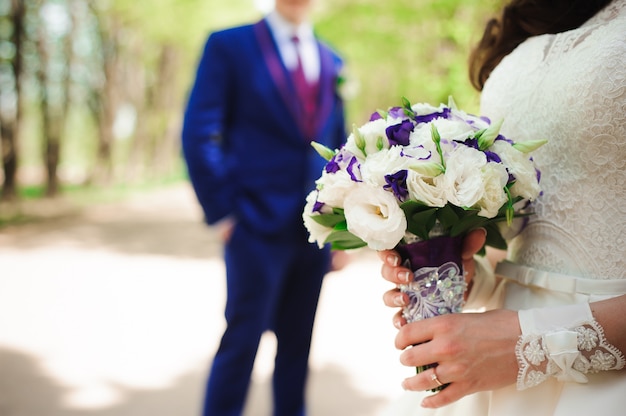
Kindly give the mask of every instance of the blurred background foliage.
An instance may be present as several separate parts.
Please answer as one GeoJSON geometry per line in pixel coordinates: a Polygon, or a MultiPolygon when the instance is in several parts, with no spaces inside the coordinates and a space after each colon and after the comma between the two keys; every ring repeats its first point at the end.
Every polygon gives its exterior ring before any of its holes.
{"type": "MultiPolygon", "coordinates": [[[[0,200],[9,202],[31,197],[55,197],[71,188],[107,190],[118,185],[131,186],[185,179],[185,168],[180,156],[180,126],[187,95],[203,43],[210,31],[257,20],[271,5],[265,0],[0,0],[0,184],[0,200]]],[[[469,112],[478,112],[478,93],[471,88],[467,74],[467,55],[481,35],[483,26],[497,6],[498,0],[317,0],[313,19],[319,36],[333,46],[346,60],[347,127],[365,122],[373,110],[398,104],[402,95],[414,102],[446,103],[448,95],[453,95],[458,105],[469,112]]]]}

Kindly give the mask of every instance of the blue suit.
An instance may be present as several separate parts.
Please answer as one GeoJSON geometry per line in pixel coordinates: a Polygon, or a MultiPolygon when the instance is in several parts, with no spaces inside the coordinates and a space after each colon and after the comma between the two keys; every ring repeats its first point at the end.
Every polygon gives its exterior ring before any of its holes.
{"type": "Polygon", "coordinates": [[[234,217],[237,225],[225,248],[227,279],[226,329],[211,368],[204,405],[204,416],[241,415],[260,338],[264,331],[271,330],[276,334],[278,344],[273,377],[274,416],[304,415],[305,411],[304,395],[312,328],[323,277],[329,269],[330,261],[328,249],[321,250],[307,242],[307,234],[302,222],[302,213],[306,195],[313,189],[325,162],[310,146],[311,139],[337,149],[345,139],[343,104],[337,93],[338,76],[342,63],[340,58],[326,46],[319,42],[321,68],[314,137],[305,134],[305,118],[288,71],[282,61],[267,22],[263,20],[255,24],[237,27],[213,33],[206,43],[186,109],[182,136],[184,153],[190,178],[208,223],[212,224],[227,216],[234,217]]]}

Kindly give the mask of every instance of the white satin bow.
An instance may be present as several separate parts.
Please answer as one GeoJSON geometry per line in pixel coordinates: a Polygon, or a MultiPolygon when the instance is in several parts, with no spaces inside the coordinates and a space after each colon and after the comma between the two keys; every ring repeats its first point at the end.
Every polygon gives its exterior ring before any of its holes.
{"type": "Polygon", "coordinates": [[[577,339],[578,333],[574,331],[564,330],[549,333],[544,336],[546,346],[548,350],[550,357],[561,371],[556,376],[559,381],[569,381],[581,383],[587,383],[588,379],[584,374],[573,368],[574,363],[581,354],[578,348],[577,339]]]}

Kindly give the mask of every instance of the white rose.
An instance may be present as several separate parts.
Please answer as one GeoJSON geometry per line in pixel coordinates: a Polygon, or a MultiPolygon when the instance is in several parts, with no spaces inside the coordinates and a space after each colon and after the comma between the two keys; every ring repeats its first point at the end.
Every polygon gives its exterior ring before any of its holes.
{"type": "Polygon", "coordinates": [[[457,119],[445,119],[441,118],[433,121],[433,123],[436,127],[443,141],[444,140],[464,140],[475,132],[474,128],[466,123],[465,120],[457,119]]]}
{"type": "Polygon", "coordinates": [[[450,154],[446,161],[446,171],[443,175],[437,176],[434,180],[436,185],[441,187],[447,200],[451,203],[460,207],[472,207],[481,199],[484,193],[484,185],[482,173],[482,169],[486,163],[486,157],[484,153],[468,146],[460,145],[450,154]]]}
{"type": "Polygon", "coordinates": [[[443,207],[447,202],[446,196],[441,188],[434,183],[434,178],[418,174],[413,171],[410,171],[407,179],[407,186],[409,193],[409,199],[419,201],[430,207],[443,207]]]}
{"type": "Polygon", "coordinates": [[[377,250],[392,249],[403,237],[406,231],[407,223],[405,216],[396,199],[392,193],[385,191],[381,188],[360,184],[346,197],[344,211],[347,223],[348,231],[365,241],[371,249],[377,250]]]}
{"type": "Polygon", "coordinates": [[[488,128],[491,124],[486,119],[473,115],[469,115],[461,111],[457,110],[452,113],[459,117],[464,118],[467,123],[473,126],[476,131],[488,128]]]}
{"type": "Polygon", "coordinates": [[[409,141],[411,146],[422,146],[429,150],[436,150],[435,144],[432,139],[431,129],[429,124],[420,124],[415,127],[413,132],[409,135],[409,141]]]}
{"type": "Polygon", "coordinates": [[[495,217],[502,206],[506,203],[508,199],[504,188],[508,180],[508,174],[505,167],[499,163],[491,162],[485,165],[483,169],[484,191],[482,198],[478,203],[481,211],[477,214],[483,217],[490,218],[495,217]]]}
{"type": "Polygon", "coordinates": [[[385,175],[393,174],[401,170],[408,170],[411,165],[418,163],[421,159],[430,157],[430,153],[422,147],[416,148],[408,148],[400,146],[394,146],[369,156],[362,164],[361,169],[362,177],[365,182],[381,187],[386,184],[385,175]]]}
{"type": "Polygon", "coordinates": [[[311,243],[317,243],[319,248],[324,248],[324,242],[333,229],[324,226],[315,221],[312,217],[320,214],[313,211],[317,199],[318,191],[315,190],[310,192],[306,199],[306,204],[302,216],[304,224],[309,233],[308,241],[311,243]]]}
{"type": "Polygon", "coordinates": [[[358,182],[353,181],[348,173],[344,170],[340,170],[335,173],[331,173],[323,172],[321,177],[316,182],[319,192],[317,199],[322,202],[336,208],[343,208],[346,196],[357,186],[358,182]]]}
{"type": "Polygon", "coordinates": [[[519,196],[529,200],[534,200],[540,193],[540,188],[534,163],[529,158],[529,156],[517,150],[507,142],[502,140],[496,140],[489,150],[493,151],[500,156],[504,165],[508,168],[510,173],[515,177],[516,181],[510,190],[513,196],[519,196]]]}
{"type": "Polygon", "coordinates": [[[409,193],[409,199],[419,201],[430,207],[443,207],[448,202],[441,187],[436,185],[432,176],[422,175],[412,170],[408,170],[407,185],[409,193]]]}
{"type": "Polygon", "coordinates": [[[376,119],[378,120],[371,121],[357,128],[358,132],[357,136],[353,131],[347,139],[345,146],[346,149],[361,160],[368,157],[384,148],[389,148],[389,143],[386,134],[386,129],[388,125],[387,121],[383,119],[376,119]],[[361,143],[358,142],[362,139],[361,143]]]}
{"type": "Polygon", "coordinates": [[[440,163],[440,159],[438,153],[436,145],[432,138],[431,124],[438,126],[444,126],[444,132],[438,130],[441,138],[440,145],[445,158],[447,154],[452,152],[459,144],[453,141],[453,139],[461,138],[464,140],[467,136],[469,129],[458,128],[459,126],[453,123],[447,123],[443,124],[438,122],[432,122],[434,123],[422,124],[417,126],[409,138],[411,146],[423,146],[423,148],[431,152],[433,160],[440,163]]]}
{"type": "Polygon", "coordinates": [[[411,105],[411,109],[416,113],[416,115],[420,116],[441,112],[445,106],[441,105],[439,107],[435,107],[430,104],[426,103],[416,103],[411,105]]]}

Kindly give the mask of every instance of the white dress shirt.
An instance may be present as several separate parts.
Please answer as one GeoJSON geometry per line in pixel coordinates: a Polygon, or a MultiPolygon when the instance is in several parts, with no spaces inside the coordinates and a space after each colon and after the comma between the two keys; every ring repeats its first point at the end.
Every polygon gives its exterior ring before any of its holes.
{"type": "Polygon", "coordinates": [[[281,16],[275,9],[267,15],[267,20],[276,42],[282,59],[287,69],[292,70],[296,69],[298,56],[296,48],[292,39],[295,35],[299,38],[300,52],[304,73],[306,78],[309,83],[314,83],[318,81],[320,70],[320,60],[318,48],[314,35],[312,27],[310,23],[303,23],[298,26],[294,25],[281,16]]]}

